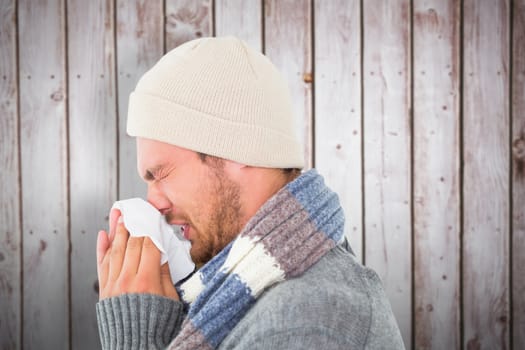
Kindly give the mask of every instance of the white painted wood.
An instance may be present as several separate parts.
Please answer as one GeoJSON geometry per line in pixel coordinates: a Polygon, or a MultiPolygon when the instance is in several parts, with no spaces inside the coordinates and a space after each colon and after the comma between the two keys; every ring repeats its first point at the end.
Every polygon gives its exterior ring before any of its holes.
{"type": "Polygon", "coordinates": [[[165,0],[166,12],[165,16],[166,20],[165,28],[166,34],[166,50],[168,51],[187,41],[201,37],[211,36],[213,27],[212,22],[212,0],[165,0]]]}
{"type": "Polygon", "coordinates": [[[459,166],[460,148],[459,131],[460,109],[460,63],[459,59],[460,35],[460,3],[453,0],[429,0],[414,2],[413,29],[414,119],[414,157],[413,161],[414,203],[414,271],[415,349],[460,349],[460,230],[460,175],[459,166]]]}
{"type": "Polygon", "coordinates": [[[463,152],[464,156],[463,195],[464,210],[463,245],[463,276],[464,346],[468,348],[499,349],[509,348],[509,176],[509,70],[509,1],[477,1],[469,0],[464,2],[464,47],[463,152]]]}
{"type": "Polygon", "coordinates": [[[0,0],[0,288],[0,348],[15,349],[40,347],[90,349],[100,347],[94,309],[97,298],[96,288],[95,233],[106,226],[109,207],[116,198],[138,195],[144,188],[136,174],[134,141],[124,135],[128,97],[139,76],[161,56],[164,37],[166,50],[198,36],[237,34],[255,48],[265,50],[289,80],[298,118],[298,132],[306,142],[307,167],[315,165],[340,195],[347,217],[347,233],[358,255],[381,276],[408,348],[510,348],[525,348],[525,281],[521,268],[525,262],[524,166],[525,111],[525,0],[464,1],[462,10],[458,1],[260,0],[166,0],[164,16],[162,0],[108,1],[51,0],[45,2],[0,0]],[[68,286],[63,282],[71,248],[71,303],[60,303],[68,286]],[[410,72],[413,67],[413,144],[410,138],[410,72]],[[68,77],[64,75],[64,56],[65,20],[68,28],[68,77]],[[413,11],[414,65],[410,62],[410,5],[413,11]],[[67,198],[70,198],[71,247],[68,242],[67,198]],[[312,102],[312,72],[314,76],[316,101],[312,102]],[[460,236],[462,251],[461,270],[458,262],[460,236]],[[463,15],[462,30],[458,29],[459,11],[463,15]],[[461,34],[463,59],[457,50],[461,34]],[[45,331],[53,336],[38,341],[45,331]],[[69,158],[70,184],[66,182],[69,158]],[[65,17],[57,8],[68,8],[65,17]],[[20,281],[24,268],[24,292],[20,281]],[[458,325],[461,306],[463,324],[458,325]],[[69,109],[65,111],[67,90],[69,109]],[[362,56],[363,72],[358,67],[362,56]]]}
{"type": "Polygon", "coordinates": [[[22,185],[23,235],[23,337],[24,347],[50,349],[67,348],[69,344],[68,255],[69,243],[68,226],[66,101],[64,4],[62,0],[39,2],[23,0],[18,1],[20,98],[22,185]]]}
{"type": "Polygon", "coordinates": [[[119,132],[119,188],[118,199],[137,197],[146,198],[147,187],[137,172],[136,161],[136,147],[135,138],[127,135],[126,130],[129,95],[134,89],[140,77],[158,61],[163,54],[164,36],[163,19],[163,4],[161,0],[137,0],[133,1],[117,0],[117,61],[119,132]]]}
{"type": "Polygon", "coordinates": [[[233,35],[244,41],[255,50],[262,51],[262,20],[263,16],[262,9],[262,0],[215,0],[215,16],[214,20],[215,26],[215,36],[222,36],[233,35]]]}
{"type": "Polygon", "coordinates": [[[97,231],[108,227],[107,215],[112,204],[116,200],[117,184],[116,136],[117,132],[116,110],[114,32],[114,15],[113,2],[100,0],[94,1],[72,0],[67,5],[69,76],[68,76],[70,96],[69,105],[70,151],[71,259],[71,278],[72,348],[77,349],[90,349],[99,348],[100,344],[95,312],[95,304],[98,300],[98,294],[95,253],[97,231]]]}
{"type": "Polygon", "coordinates": [[[17,102],[18,96],[16,50],[16,5],[14,0],[0,0],[0,144],[0,276],[0,349],[20,349],[22,344],[21,333],[22,326],[21,309],[21,230],[20,219],[19,144],[18,132],[19,124],[17,102]]]}
{"type": "Polygon", "coordinates": [[[377,271],[382,280],[400,328],[406,347],[411,348],[412,333],[411,328],[411,278],[412,272],[411,249],[411,206],[410,85],[410,2],[406,0],[387,1],[373,0],[363,2],[364,59],[363,68],[364,103],[363,107],[364,123],[364,179],[365,217],[365,263],[377,271]]]}
{"type": "Polygon", "coordinates": [[[512,153],[513,157],[512,168],[512,238],[512,279],[513,283],[512,290],[512,308],[513,346],[514,350],[525,349],[525,275],[522,270],[525,265],[525,0],[514,0],[512,9],[513,23],[512,81],[512,153]]]}
{"type": "Polygon", "coordinates": [[[288,83],[293,101],[293,106],[296,119],[297,134],[304,143],[305,163],[305,169],[311,168],[313,164],[313,149],[312,82],[313,78],[312,65],[311,7],[310,2],[301,0],[289,0],[285,1],[271,0],[265,0],[264,6],[265,34],[265,51],[268,56],[281,72],[288,83]]]}
{"type": "Polygon", "coordinates": [[[315,4],[315,26],[314,30],[315,46],[315,166],[325,178],[328,185],[338,193],[346,217],[345,232],[353,250],[358,258],[362,260],[363,227],[362,222],[363,211],[362,206],[362,161],[361,54],[361,32],[360,1],[352,0],[325,1],[317,0],[315,4]]]}

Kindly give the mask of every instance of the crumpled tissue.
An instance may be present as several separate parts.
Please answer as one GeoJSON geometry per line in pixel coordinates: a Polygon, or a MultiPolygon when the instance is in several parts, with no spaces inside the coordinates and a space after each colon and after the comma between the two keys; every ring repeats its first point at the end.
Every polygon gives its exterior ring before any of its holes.
{"type": "Polygon", "coordinates": [[[120,210],[124,225],[132,237],[150,237],[153,242],[161,252],[161,264],[168,262],[172,281],[174,285],[194,271],[195,265],[191,259],[190,254],[191,243],[187,240],[178,237],[175,233],[171,225],[166,222],[165,218],[156,208],[146,201],[140,198],[132,198],[123,200],[116,201],[112,207],[120,210]]]}

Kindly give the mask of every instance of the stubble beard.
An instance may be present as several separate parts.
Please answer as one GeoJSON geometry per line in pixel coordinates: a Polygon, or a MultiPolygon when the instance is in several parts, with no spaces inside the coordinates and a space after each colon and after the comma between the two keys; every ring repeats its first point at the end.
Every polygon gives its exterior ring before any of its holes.
{"type": "Polygon", "coordinates": [[[240,200],[240,186],[226,177],[222,169],[211,166],[212,172],[215,176],[215,181],[210,186],[211,197],[213,201],[212,209],[212,213],[207,225],[198,234],[196,239],[200,240],[199,245],[200,250],[191,250],[192,260],[198,265],[202,265],[206,263],[210,260],[229,244],[241,231],[241,220],[242,214],[240,200]]]}

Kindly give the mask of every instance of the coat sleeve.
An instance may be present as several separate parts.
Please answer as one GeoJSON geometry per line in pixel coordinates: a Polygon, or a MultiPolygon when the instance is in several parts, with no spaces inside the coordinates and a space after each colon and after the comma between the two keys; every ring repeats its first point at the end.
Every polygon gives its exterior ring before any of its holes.
{"type": "Polygon", "coordinates": [[[126,294],[101,300],[96,305],[97,320],[102,349],[106,350],[119,349],[164,349],[175,337],[180,329],[182,321],[185,317],[183,304],[178,301],[161,296],[148,294],[126,294]]]}

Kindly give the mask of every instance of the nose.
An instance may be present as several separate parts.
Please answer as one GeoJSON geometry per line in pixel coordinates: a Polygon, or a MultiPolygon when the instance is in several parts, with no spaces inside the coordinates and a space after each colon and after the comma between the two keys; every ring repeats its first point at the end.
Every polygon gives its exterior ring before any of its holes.
{"type": "Polygon", "coordinates": [[[166,215],[171,209],[171,202],[161,190],[156,182],[150,182],[148,185],[147,197],[147,201],[160,211],[161,215],[166,215]]]}

